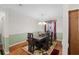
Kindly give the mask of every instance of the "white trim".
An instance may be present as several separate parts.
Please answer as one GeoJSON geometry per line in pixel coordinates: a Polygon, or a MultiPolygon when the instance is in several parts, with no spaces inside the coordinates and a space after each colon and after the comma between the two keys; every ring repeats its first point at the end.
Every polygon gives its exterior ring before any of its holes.
{"type": "Polygon", "coordinates": [[[62,41],[62,39],[57,39],[57,41],[62,41]]]}
{"type": "Polygon", "coordinates": [[[26,42],[26,40],[22,41],[21,41],[13,44],[8,47],[10,47],[20,44],[26,42]]]}

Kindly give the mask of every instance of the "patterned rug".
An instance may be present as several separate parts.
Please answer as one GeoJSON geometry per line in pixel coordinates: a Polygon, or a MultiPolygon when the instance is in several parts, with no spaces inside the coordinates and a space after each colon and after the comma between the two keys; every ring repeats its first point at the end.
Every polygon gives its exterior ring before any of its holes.
{"type": "Polygon", "coordinates": [[[55,40],[54,42],[51,43],[53,43],[47,51],[42,50],[44,49],[39,50],[35,50],[33,54],[32,53],[28,51],[28,46],[23,47],[22,49],[28,53],[34,55],[50,55],[57,43],[55,40]]]}

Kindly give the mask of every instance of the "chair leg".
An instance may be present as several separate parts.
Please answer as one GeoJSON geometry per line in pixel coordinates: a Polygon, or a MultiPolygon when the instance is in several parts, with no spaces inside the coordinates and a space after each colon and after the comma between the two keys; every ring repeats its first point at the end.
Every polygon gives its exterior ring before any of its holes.
{"type": "Polygon", "coordinates": [[[2,56],[3,54],[4,56],[4,51],[2,50],[0,51],[2,56]]]}
{"type": "Polygon", "coordinates": [[[34,53],[34,49],[35,49],[33,44],[32,49],[33,49],[32,53],[34,53]]]}

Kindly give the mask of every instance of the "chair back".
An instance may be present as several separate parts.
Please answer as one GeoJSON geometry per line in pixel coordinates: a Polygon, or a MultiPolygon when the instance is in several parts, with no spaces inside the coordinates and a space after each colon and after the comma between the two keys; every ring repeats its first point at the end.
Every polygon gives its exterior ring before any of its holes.
{"type": "Polygon", "coordinates": [[[28,37],[27,35],[28,39],[32,39],[33,37],[33,33],[28,33],[28,37]]]}

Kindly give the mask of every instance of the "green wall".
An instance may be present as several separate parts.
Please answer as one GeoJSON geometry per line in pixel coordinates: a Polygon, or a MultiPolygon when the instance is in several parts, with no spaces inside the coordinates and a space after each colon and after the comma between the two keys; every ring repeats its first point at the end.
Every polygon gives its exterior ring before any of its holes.
{"type": "MultiPolygon", "coordinates": [[[[9,41],[9,45],[11,45],[18,42],[25,40],[27,40],[27,33],[24,33],[20,34],[10,35],[9,39],[8,37],[9,41]]],[[[62,40],[63,38],[63,34],[61,33],[57,33],[57,39],[58,39],[62,40]]]]}
{"type": "Polygon", "coordinates": [[[22,41],[27,39],[27,37],[26,33],[24,33],[20,34],[10,35],[9,40],[9,45],[11,45],[18,42],[22,41]]]}
{"type": "Polygon", "coordinates": [[[63,33],[57,33],[57,40],[58,38],[61,42],[63,38],[63,33]]]}
{"type": "Polygon", "coordinates": [[[9,37],[6,37],[8,38],[2,37],[2,42],[5,53],[8,52],[9,52],[9,46],[16,43],[27,39],[27,35],[23,33],[21,34],[10,35],[9,37]]]}
{"type": "Polygon", "coordinates": [[[5,53],[8,52],[9,52],[9,46],[16,43],[27,39],[27,37],[26,33],[22,33],[20,34],[10,35],[10,36],[6,38],[4,37],[2,37],[3,48],[4,48],[5,53]]]}

